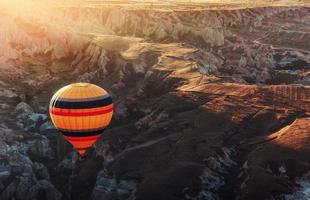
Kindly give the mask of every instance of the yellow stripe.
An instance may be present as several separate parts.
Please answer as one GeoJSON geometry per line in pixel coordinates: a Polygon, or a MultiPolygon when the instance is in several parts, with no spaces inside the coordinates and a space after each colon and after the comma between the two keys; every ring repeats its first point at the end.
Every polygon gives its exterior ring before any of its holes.
{"type": "Polygon", "coordinates": [[[73,116],[67,117],[69,116],[60,116],[51,114],[51,116],[52,120],[56,127],[62,129],[79,130],[94,129],[109,125],[110,122],[113,114],[113,111],[109,113],[100,115],[92,116],[85,116],[79,117],[73,116]],[[85,123],[86,121],[92,123],[85,123]]]}
{"type": "Polygon", "coordinates": [[[88,85],[90,86],[84,87],[77,87],[70,85],[59,90],[61,91],[65,90],[68,91],[64,93],[58,92],[55,95],[55,97],[66,98],[70,98],[74,99],[79,98],[92,98],[102,96],[107,94],[107,92],[103,89],[95,85],[91,84],[88,85]]]}

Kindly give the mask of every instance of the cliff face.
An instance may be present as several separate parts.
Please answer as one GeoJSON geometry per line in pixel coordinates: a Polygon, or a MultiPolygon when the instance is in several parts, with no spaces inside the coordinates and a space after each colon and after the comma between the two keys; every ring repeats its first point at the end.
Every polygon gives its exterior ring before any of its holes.
{"type": "Polygon", "coordinates": [[[91,7],[60,7],[50,13],[41,10],[39,15],[29,12],[22,17],[3,8],[0,13],[0,26],[3,31],[0,38],[0,111],[1,157],[0,180],[1,199],[157,199],[245,199],[294,198],[301,193],[302,187],[293,194],[295,181],[307,188],[309,167],[309,94],[309,30],[310,10],[306,7],[284,7],[229,10],[191,10],[129,9],[125,7],[91,7]],[[47,113],[47,105],[52,94],[61,86],[76,81],[92,82],[108,89],[114,98],[116,112],[111,126],[85,159],[80,159],[52,126],[47,113]]]}
{"type": "MultiPolygon", "coordinates": [[[[86,58],[92,60],[91,66],[99,60],[105,60],[95,45],[89,44],[93,39],[102,35],[113,35],[142,38],[148,42],[163,43],[185,43],[197,48],[207,55],[199,65],[212,68],[213,74],[232,77],[235,81],[253,83],[264,83],[273,84],[299,82],[308,82],[307,76],[304,72],[308,70],[309,62],[309,44],[303,41],[309,41],[309,9],[300,7],[260,8],[232,10],[220,10],[178,11],[150,9],[139,10],[104,7],[66,7],[51,11],[56,15],[45,15],[41,18],[31,15],[27,18],[3,13],[1,25],[4,31],[1,39],[2,45],[0,52],[3,55],[1,61],[8,71],[24,62],[31,62],[34,58],[42,57],[37,64],[46,64],[54,73],[78,65],[86,65],[78,59],[86,58]],[[58,67],[64,63],[65,67],[58,67]],[[30,58],[26,61],[24,57],[30,58]]],[[[103,48],[110,48],[115,45],[111,40],[109,45],[103,48]]]]}

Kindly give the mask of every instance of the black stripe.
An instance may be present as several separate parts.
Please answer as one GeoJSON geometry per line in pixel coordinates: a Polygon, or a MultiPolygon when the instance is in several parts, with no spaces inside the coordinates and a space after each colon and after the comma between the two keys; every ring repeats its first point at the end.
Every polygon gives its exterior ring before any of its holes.
{"type": "Polygon", "coordinates": [[[83,130],[76,130],[64,129],[58,128],[59,131],[62,132],[60,131],[67,132],[75,132],[73,133],[88,132],[99,131],[99,132],[105,129],[107,127],[105,126],[101,126],[103,127],[98,128],[83,130]]]}
{"type": "Polygon", "coordinates": [[[52,106],[56,108],[73,109],[95,108],[100,107],[107,106],[112,104],[112,100],[111,97],[108,97],[108,98],[96,100],[85,102],[74,102],[62,101],[55,99],[53,103],[52,102],[52,106]]]}
{"type": "Polygon", "coordinates": [[[91,136],[99,135],[103,133],[105,129],[100,129],[102,130],[90,131],[81,132],[67,131],[59,131],[65,136],[76,137],[91,136]]]}
{"type": "Polygon", "coordinates": [[[77,150],[86,150],[90,148],[91,147],[87,147],[83,148],[74,148],[77,150]]]}

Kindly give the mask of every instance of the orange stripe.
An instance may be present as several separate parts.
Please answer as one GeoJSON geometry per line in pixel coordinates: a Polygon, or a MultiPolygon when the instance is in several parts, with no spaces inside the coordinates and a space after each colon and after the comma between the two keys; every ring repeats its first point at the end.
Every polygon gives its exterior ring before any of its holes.
{"type": "Polygon", "coordinates": [[[74,147],[75,148],[85,148],[83,149],[90,148],[96,141],[97,140],[82,141],[72,141],[68,140],[74,147]]]}
{"type": "Polygon", "coordinates": [[[76,150],[78,151],[80,155],[84,155],[86,152],[86,150],[76,150]]]}

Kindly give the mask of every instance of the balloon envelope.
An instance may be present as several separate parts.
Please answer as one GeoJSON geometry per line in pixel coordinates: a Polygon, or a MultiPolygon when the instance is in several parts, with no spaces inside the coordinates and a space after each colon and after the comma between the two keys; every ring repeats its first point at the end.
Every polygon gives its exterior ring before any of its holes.
{"type": "Polygon", "coordinates": [[[54,125],[63,135],[66,140],[70,142],[79,153],[81,155],[85,154],[87,149],[91,147],[101,135],[104,131],[106,127],[110,124],[113,113],[113,104],[110,95],[102,88],[93,84],[87,83],[74,83],[62,88],[55,93],[51,100],[49,108],[51,118],[54,125]]]}

